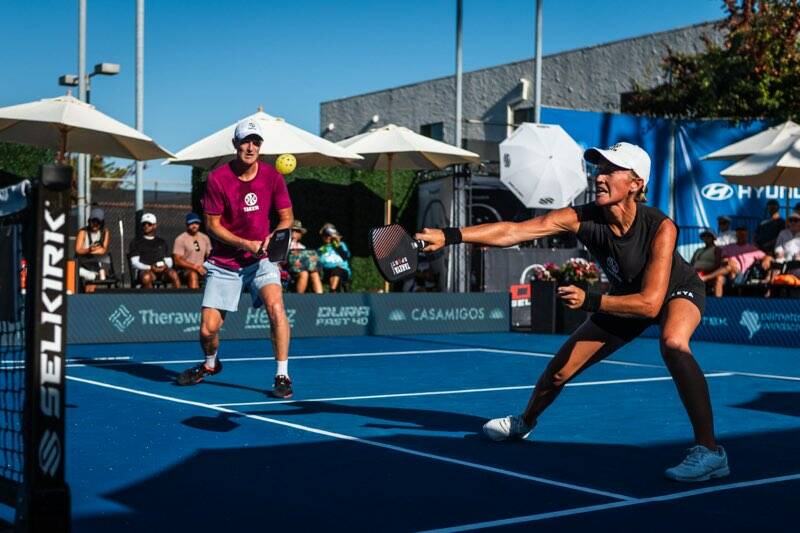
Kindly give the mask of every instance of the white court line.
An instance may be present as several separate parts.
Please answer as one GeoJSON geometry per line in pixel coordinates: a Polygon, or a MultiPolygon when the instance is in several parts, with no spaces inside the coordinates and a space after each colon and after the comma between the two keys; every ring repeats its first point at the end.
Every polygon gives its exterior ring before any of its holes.
{"type": "MultiPolygon", "coordinates": [[[[551,359],[556,355],[542,352],[477,347],[475,348],[459,348],[432,350],[416,350],[381,352],[364,352],[333,354],[318,354],[312,355],[290,356],[291,360],[348,358],[363,357],[373,357],[403,355],[413,355],[474,352],[508,354],[547,358],[551,359]]],[[[135,364],[151,365],[174,364],[195,364],[199,362],[199,358],[182,360],[144,361],[136,361],[127,356],[116,356],[118,357],[93,358],[104,362],[98,364],[92,363],[71,363],[67,361],[67,367],[100,367],[135,364]]],[[[738,375],[758,378],[795,381],[800,381],[800,377],[723,370],[722,372],[727,372],[738,375]]],[[[610,360],[605,359],[598,363],[603,364],[648,368],[666,369],[663,365],[610,360]]],[[[260,356],[258,357],[250,357],[228,358],[223,359],[225,363],[238,362],[271,361],[275,358],[271,356],[260,356]]],[[[18,369],[23,367],[5,367],[0,364],[0,369],[18,369]]]]}
{"type": "Polygon", "coordinates": [[[714,486],[651,497],[582,507],[505,519],[495,520],[425,531],[420,533],[451,533],[511,525],[580,514],[658,502],[677,500],[694,496],[731,490],[796,480],[800,479],[800,474],[788,475],[714,486]]]}
{"type": "MultiPolygon", "coordinates": [[[[326,402],[390,398],[431,396],[444,395],[517,390],[534,389],[533,383],[528,385],[465,389],[403,393],[341,397],[263,401],[213,404],[216,407],[233,407],[299,403],[316,402],[326,402]]],[[[573,387],[631,383],[662,381],[672,381],[672,376],[664,376],[660,377],[619,379],[600,381],[567,383],[566,387],[573,387]]],[[[729,373],[714,373],[705,375],[705,377],[727,377],[735,374],[729,373]]]]}
{"type": "MultiPolygon", "coordinates": [[[[553,359],[555,355],[550,353],[476,347],[474,348],[459,348],[432,350],[416,350],[381,352],[364,352],[333,354],[325,354],[290,356],[290,360],[321,359],[364,357],[403,355],[414,355],[452,353],[478,352],[485,353],[496,353],[553,359]]],[[[120,362],[114,361],[97,364],[91,363],[79,363],[67,364],[68,367],[84,367],[89,366],[98,367],[133,364],[155,365],[170,364],[198,364],[199,358],[185,360],[164,360],[120,362]]],[[[255,356],[253,357],[223,358],[224,363],[237,362],[271,361],[275,358],[271,356],[255,356]]],[[[627,366],[653,368],[666,368],[662,366],[649,364],[604,360],[599,363],[627,366]]]]}
{"type": "Polygon", "coordinates": [[[735,375],[751,377],[771,379],[781,380],[796,381],[800,381],[800,377],[787,376],[766,374],[753,373],[743,372],[739,372],[733,371],[735,375]]]}
{"type": "MultiPolygon", "coordinates": [[[[551,358],[555,357],[555,354],[549,354],[541,352],[532,352],[517,350],[498,349],[490,348],[474,348],[475,351],[510,354],[515,355],[523,355],[537,357],[542,357],[551,358]]],[[[656,368],[665,368],[664,365],[649,364],[610,360],[605,359],[599,362],[605,364],[639,367],[656,368]]]]}
{"type": "MultiPolygon", "coordinates": [[[[395,355],[414,355],[448,353],[458,353],[480,351],[480,349],[466,348],[454,348],[452,349],[430,350],[396,351],[390,352],[366,352],[335,354],[320,354],[310,355],[290,356],[290,360],[321,359],[365,357],[395,355]]],[[[164,360],[131,362],[131,363],[149,365],[174,364],[196,364],[200,361],[199,357],[187,360],[164,360]]],[[[222,359],[225,363],[234,362],[269,361],[275,360],[273,356],[256,356],[252,357],[226,358],[222,359]]],[[[91,363],[69,364],[66,366],[75,367],[94,366],[98,367],[111,366],[130,363],[108,362],[110,363],[93,364],[91,363]]]]}
{"type": "Polygon", "coordinates": [[[624,501],[634,501],[632,497],[625,495],[539,477],[439,455],[431,454],[411,449],[339,433],[332,432],[307,426],[258,415],[250,414],[223,407],[148,392],[67,375],[67,379],[83,383],[151,398],[218,411],[311,433],[362,444],[406,454],[502,475],[525,480],[624,501]]]}

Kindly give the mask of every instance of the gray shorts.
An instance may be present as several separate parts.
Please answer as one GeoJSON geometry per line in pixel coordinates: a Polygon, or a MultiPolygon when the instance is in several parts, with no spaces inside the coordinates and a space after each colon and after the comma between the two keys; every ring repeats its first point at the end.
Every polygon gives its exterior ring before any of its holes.
{"type": "Polygon", "coordinates": [[[259,307],[262,303],[259,292],[262,287],[271,284],[281,285],[280,270],[276,264],[265,259],[251,265],[237,270],[232,270],[215,265],[207,261],[203,264],[207,271],[202,306],[215,309],[234,312],[238,309],[239,300],[243,286],[247,286],[250,293],[253,307],[259,307]]]}

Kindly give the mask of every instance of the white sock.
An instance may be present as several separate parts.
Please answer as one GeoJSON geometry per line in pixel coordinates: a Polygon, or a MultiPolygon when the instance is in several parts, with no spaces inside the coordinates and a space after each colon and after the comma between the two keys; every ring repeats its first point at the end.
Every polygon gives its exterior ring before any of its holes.
{"type": "Polygon", "coordinates": [[[284,375],[288,377],[288,360],[285,360],[281,361],[276,361],[277,365],[276,376],[279,375],[284,375]]]}
{"type": "Polygon", "coordinates": [[[215,352],[214,354],[205,356],[205,366],[208,368],[213,370],[216,366],[217,359],[217,355],[215,352]]]}

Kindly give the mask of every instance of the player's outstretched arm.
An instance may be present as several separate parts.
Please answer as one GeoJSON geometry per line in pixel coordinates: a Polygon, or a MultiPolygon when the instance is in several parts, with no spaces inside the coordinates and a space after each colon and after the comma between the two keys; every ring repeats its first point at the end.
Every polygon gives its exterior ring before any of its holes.
{"type": "MultiPolygon", "coordinates": [[[[527,241],[567,231],[574,233],[578,231],[579,223],[578,216],[574,208],[569,207],[549,212],[544,215],[522,222],[517,223],[504,221],[465,227],[460,229],[461,242],[500,247],[507,247],[527,241]]],[[[425,228],[420,232],[415,234],[415,238],[430,243],[423,250],[427,252],[435,251],[450,243],[452,238],[445,242],[445,230],[425,228]]]]}

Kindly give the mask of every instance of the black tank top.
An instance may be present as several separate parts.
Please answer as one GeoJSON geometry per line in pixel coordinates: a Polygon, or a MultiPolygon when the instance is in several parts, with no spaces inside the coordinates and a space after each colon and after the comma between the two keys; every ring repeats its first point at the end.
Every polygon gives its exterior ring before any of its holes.
{"type": "MultiPolygon", "coordinates": [[[[580,224],[577,236],[599,263],[611,285],[610,295],[634,294],[641,291],[644,273],[651,256],[652,242],[660,225],[667,216],[658,209],[637,203],[637,211],[633,224],[625,234],[619,237],[614,235],[604,216],[603,209],[595,203],[575,207],[580,224]]],[[[696,276],[690,265],[674,250],[667,295],[671,293],[675,288],[696,276]]]]}

